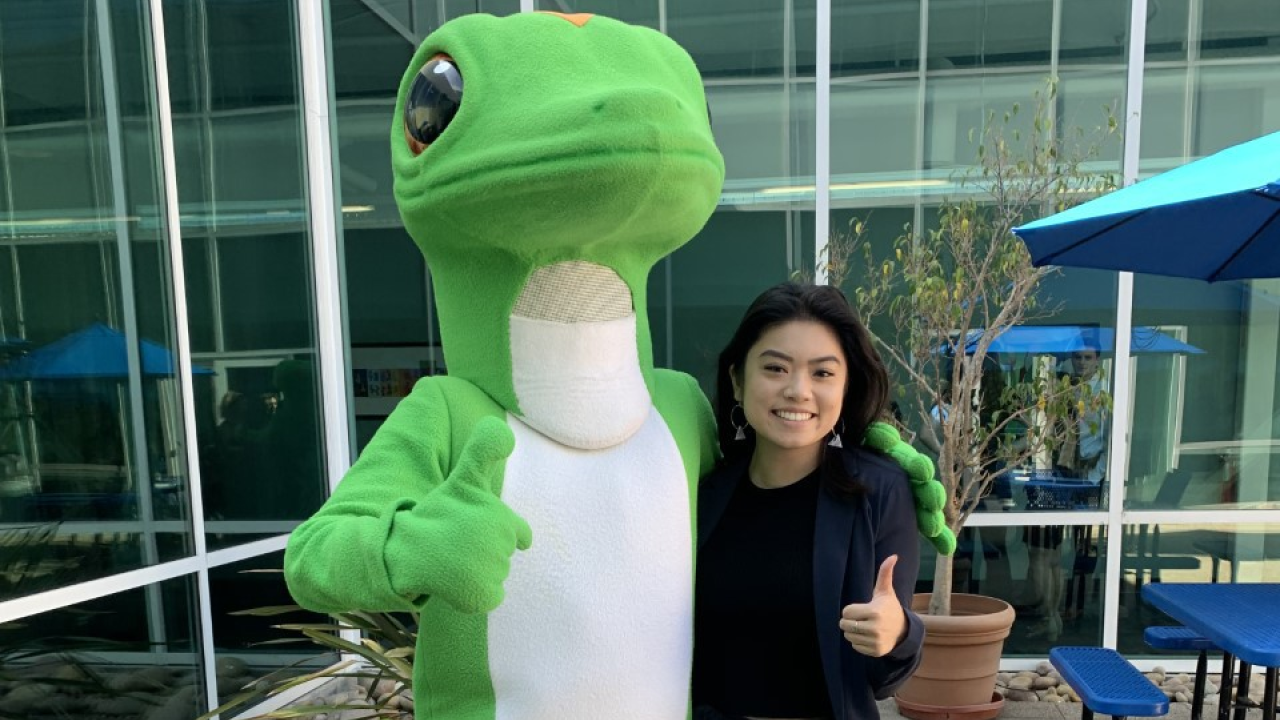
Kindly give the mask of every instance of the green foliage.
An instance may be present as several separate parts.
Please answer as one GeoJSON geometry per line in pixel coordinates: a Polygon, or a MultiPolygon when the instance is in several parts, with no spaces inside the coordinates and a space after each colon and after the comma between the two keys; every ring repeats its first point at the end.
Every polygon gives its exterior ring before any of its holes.
{"type": "MultiPolygon", "coordinates": [[[[347,612],[330,615],[330,622],[308,623],[282,623],[271,627],[291,633],[292,637],[266,641],[257,645],[314,644],[320,651],[272,673],[253,683],[222,705],[196,719],[207,720],[221,713],[258,704],[316,679],[354,679],[360,689],[358,696],[339,703],[321,704],[293,704],[261,715],[237,716],[237,720],[303,718],[343,711],[355,711],[348,718],[402,718],[412,705],[412,668],[417,635],[418,615],[410,614],[408,623],[391,613],[347,612]],[[298,675],[297,669],[335,654],[342,654],[342,661],[317,671],[298,675]],[[341,637],[340,632],[358,629],[362,635],[358,643],[341,637]]],[[[240,616],[272,617],[301,612],[296,604],[256,608],[233,613],[240,616]]]]}
{"type": "MultiPolygon", "coordinates": [[[[1069,438],[1069,418],[1111,408],[1109,397],[1043,369],[1031,367],[1012,384],[993,371],[989,343],[1009,328],[1051,316],[1057,309],[1037,298],[1040,281],[1056,269],[1034,267],[1023,243],[1012,232],[1013,228],[1116,188],[1113,175],[1091,169],[1104,142],[1117,134],[1118,123],[1106,107],[1103,121],[1090,137],[1080,130],[1060,134],[1056,129],[1057,85],[1052,80],[1036,95],[1028,130],[1025,119],[1014,124],[1022,109],[1016,104],[1003,114],[989,113],[983,128],[970,131],[978,162],[957,180],[959,191],[938,206],[936,227],[906,227],[879,255],[866,236],[871,218],[855,218],[831,236],[822,260],[831,283],[845,286],[863,318],[888,320],[872,329],[878,348],[901,383],[908,425],[933,428],[930,412],[935,405],[952,408],[936,433],[939,476],[951,499],[946,511],[947,524],[957,534],[990,488],[1000,469],[1045,458],[1069,438]],[[857,253],[862,265],[850,262],[857,253]]],[[[940,558],[934,597],[950,595],[950,559],[940,558]]]]}

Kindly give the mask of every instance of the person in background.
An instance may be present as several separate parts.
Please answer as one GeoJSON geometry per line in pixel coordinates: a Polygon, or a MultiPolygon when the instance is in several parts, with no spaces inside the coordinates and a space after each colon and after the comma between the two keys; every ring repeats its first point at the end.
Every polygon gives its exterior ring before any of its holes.
{"type": "Polygon", "coordinates": [[[1083,404],[1091,406],[1082,412],[1074,413],[1072,419],[1073,425],[1067,441],[1060,450],[1056,463],[1060,472],[1069,477],[1084,479],[1099,485],[1104,477],[1106,469],[1106,453],[1109,428],[1109,414],[1093,400],[1108,390],[1107,381],[1101,371],[1098,349],[1086,347],[1072,352],[1070,356],[1070,378],[1073,385],[1082,388],[1081,395],[1083,404]]]}
{"type": "Polygon", "coordinates": [[[767,290],[753,302],[719,360],[715,401],[723,461],[699,486],[693,693],[695,718],[831,718],[849,720],[879,717],[875,700],[889,696],[918,666],[924,632],[920,619],[909,609],[919,565],[919,544],[908,477],[898,464],[860,444],[869,426],[887,411],[889,377],[868,333],[838,288],[787,283],[767,290]]]}

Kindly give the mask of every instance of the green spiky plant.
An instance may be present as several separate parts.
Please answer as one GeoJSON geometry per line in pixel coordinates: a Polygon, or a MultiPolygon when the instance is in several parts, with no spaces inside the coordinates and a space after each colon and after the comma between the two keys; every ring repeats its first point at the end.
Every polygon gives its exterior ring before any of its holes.
{"type": "MultiPolygon", "coordinates": [[[[271,673],[252,683],[221,705],[196,720],[206,720],[222,714],[258,705],[319,678],[357,680],[360,691],[346,702],[323,704],[300,702],[255,715],[237,715],[237,720],[304,718],[349,711],[344,717],[353,720],[381,718],[404,718],[412,706],[412,668],[418,618],[415,613],[401,617],[391,613],[346,612],[328,616],[328,621],[279,623],[271,626],[293,636],[255,643],[255,647],[307,644],[317,646],[317,652],[271,673]],[[360,631],[359,642],[353,642],[341,636],[344,631],[360,631]],[[325,663],[322,669],[299,673],[299,669],[325,663]],[[338,663],[326,664],[336,653],[342,657],[338,663]],[[392,688],[388,693],[378,693],[379,688],[392,688]]],[[[298,605],[281,605],[242,610],[232,615],[272,618],[303,612],[298,605]]]]}

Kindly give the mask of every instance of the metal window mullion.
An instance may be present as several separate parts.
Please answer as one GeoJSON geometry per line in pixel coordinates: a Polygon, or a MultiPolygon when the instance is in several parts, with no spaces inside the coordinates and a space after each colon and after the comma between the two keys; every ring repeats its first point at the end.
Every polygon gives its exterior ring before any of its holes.
{"type": "Polygon", "coordinates": [[[1203,0],[1188,0],[1188,11],[1186,69],[1184,80],[1183,126],[1182,151],[1185,158],[1194,157],[1196,151],[1194,140],[1195,119],[1198,104],[1197,89],[1201,63],[1200,42],[1201,29],[1203,18],[1203,0]]]}
{"type": "MultiPolygon", "coordinates": [[[[1107,565],[1103,611],[1103,645],[1114,649],[1118,643],[1119,601],[1122,577],[1124,502],[1128,471],[1129,444],[1128,432],[1131,409],[1128,402],[1113,403],[1106,476],[1108,480],[1108,527],[1106,551],[1107,565]]],[[[1123,185],[1127,186],[1136,181],[1138,176],[1146,32],[1147,0],[1131,0],[1122,171],[1123,185]]],[[[1118,274],[1115,326],[1115,354],[1113,362],[1113,397],[1128,398],[1130,393],[1130,354],[1134,277],[1132,272],[1122,272],[1118,274]]]]}
{"type": "Polygon", "coordinates": [[[202,560],[196,556],[145,567],[5,601],[0,603],[0,624],[44,614],[59,609],[159,583],[196,572],[202,564],[202,560]]]}
{"type": "Polygon", "coordinates": [[[965,527],[1015,527],[1038,526],[1078,526],[1105,525],[1109,519],[1109,514],[1104,511],[1086,511],[1064,510],[1056,511],[1006,513],[974,513],[965,520],[965,527]]]}
{"type": "MultiPolygon", "coordinates": [[[[317,339],[326,473],[330,490],[336,487],[351,463],[351,441],[348,404],[351,394],[343,321],[337,195],[332,163],[334,150],[331,134],[330,80],[324,11],[320,4],[301,0],[296,5],[302,87],[309,217],[315,294],[317,339]]],[[[359,643],[359,630],[341,632],[342,638],[359,643]]]]}
{"type": "Polygon", "coordinates": [[[302,1],[297,4],[297,15],[303,97],[303,114],[306,131],[306,161],[312,258],[316,306],[317,347],[320,370],[320,390],[324,421],[325,465],[329,489],[335,488],[351,461],[348,415],[348,375],[345,358],[338,233],[338,211],[332,161],[331,123],[325,25],[319,4],[302,1]]]}
{"type": "Polygon", "coordinates": [[[179,398],[184,424],[190,511],[197,581],[197,598],[201,655],[207,705],[210,709],[218,705],[216,658],[213,635],[213,619],[207,570],[205,566],[206,542],[204,526],[204,514],[195,417],[191,350],[181,226],[176,175],[176,155],[168,73],[162,0],[149,0],[150,31],[156,105],[158,114],[163,206],[169,257],[177,342],[179,398]]]}
{"type": "MultiPolygon", "coordinates": [[[[95,16],[107,135],[107,149],[119,277],[120,301],[126,340],[126,357],[128,372],[127,394],[133,459],[131,467],[142,528],[142,552],[144,565],[154,565],[159,561],[155,530],[151,526],[154,515],[145,405],[142,387],[143,372],[140,349],[141,338],[138,324],[132,256],[132,238],[127,218],[129,213],[124,166],[123,129],[120,109],[109,4],[106,0],[95,0],[95,16]]],[[[149,641],[160,648],[166,644],[163,602],[157,586],[148,586],[144,591],[149,641]]]]}
{"type": "Polygon", "coordinates": [[[265,538],[209,552],[206,557],[205,566],[210,569],[227,565],[253,558],[284,550],[290,535],[285,534],[273,537],[265,538]]]}
{"type": "Polygon", "coordinates": [[[817,284],[828,283],[828,273],[822,259],[829,243],[830,179],[830,154],[831,30],[831,0],[816,0],[816,40],[815,137],[815,234],[814,279],[817,284]]]}
{"type": "MultiPolygon", "coordinates": [[[[792,157],[793,143],[792,124],[791,119],[793,110],[792,97],[792,84],[795,76],[794,69],[794,0],[785,0],[782,4],[782,26],[781,33],[782,47],[781,122],[779,126],[781,156],[779,170],[784,176],[794,180],[796,173],[792,157]]],[[[788,272],[802,270],[800,259],[803,253],[797,250],[796,240],[797,232],[794,204],[789,201],[784,210],[784,225],[785,235],[784,250],[785,254],[784,261],[788,272]]]]}
{"type": "Polygon", "coordinates": [[[1143,524],[1150,525],[1155,524],[1167,526],[1187,526],[1199,528],[1209,525],[1219,525],[1280,524],[1280,510],[1221,509],[1217,510],[1160,510],[1125,511],[1123,517],[1126,525],[1143,524]]]}
{"type": "Polygon", "coordinates": [[[1059,72],[1061,47],[1062,18],[1063,0],[1053,0],[1051,12],[1051,35],[1050,58],[1050,77],[1057,80],[1059,72]]]}
{"type": "MultiPolygon", "coordinates": [[[[928,117],[927,110],[927,73],[930,0],[920,0],[920,12],[918,34],[918,62],[915,76],[917,84],[917,100],[915,138],[915,157],[914,166],[917,180],[923,178],[925,169],[926,125],[928,117]]],[[[912,233],[919,233],[923,227],[924,213],[924,197],[918,190],[912,202],[912,233]]]]}

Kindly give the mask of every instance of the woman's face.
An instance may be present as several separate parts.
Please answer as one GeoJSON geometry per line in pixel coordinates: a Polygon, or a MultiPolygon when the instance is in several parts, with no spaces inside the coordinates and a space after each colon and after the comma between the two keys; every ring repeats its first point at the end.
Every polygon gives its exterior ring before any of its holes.
{"type": "Polygon", "coordinates": [[[765,332],[748,351],[741,368],[735,366],[731,370],[736,400],[742,404],[747,420],[757,434],[757,449],[772,450],[818,449],[839,420],[848,379],[847,360],[833,331],[822,323],[811,321],[791,321],[774,327],[765,332]]]}

